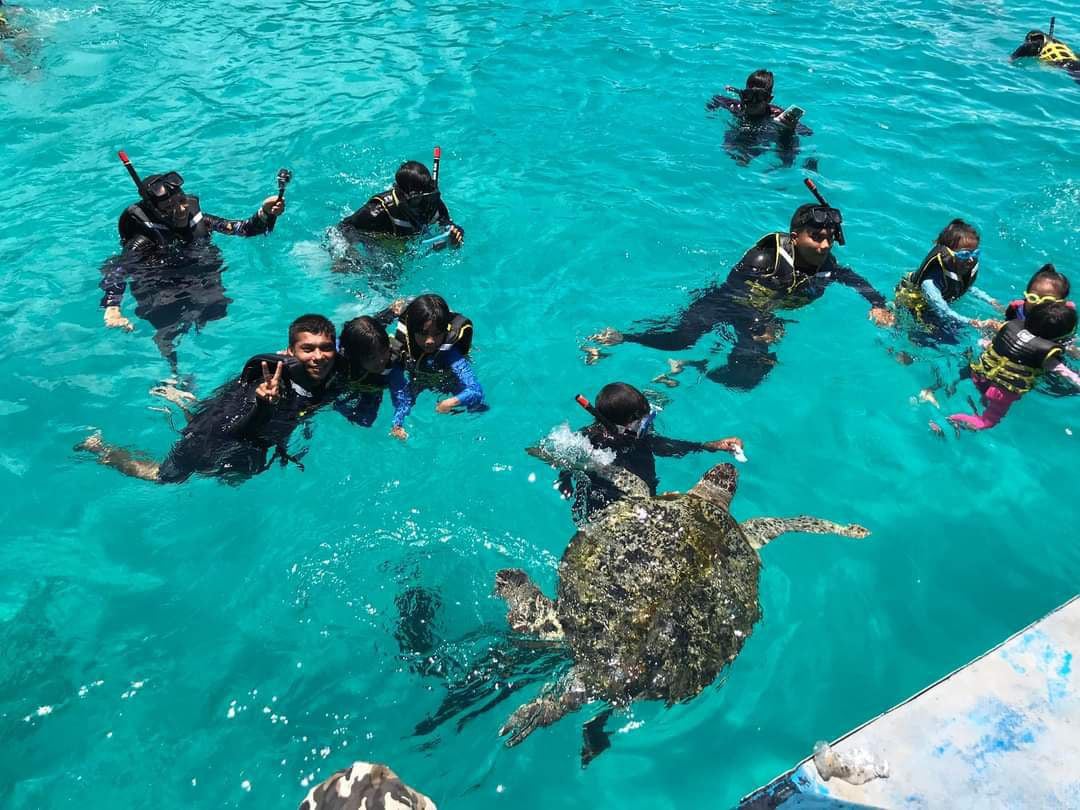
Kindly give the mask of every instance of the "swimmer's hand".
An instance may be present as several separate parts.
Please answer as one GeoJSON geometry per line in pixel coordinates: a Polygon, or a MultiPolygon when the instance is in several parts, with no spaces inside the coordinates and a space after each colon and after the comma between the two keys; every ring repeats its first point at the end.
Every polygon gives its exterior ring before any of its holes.
{"type": "Polygon", "coordinates": [[[705,448],[713,452],[721,451],[735,454],[743,449],[744,445],[743,441],[737,437],[730,437],[724,439],[711,441],[704,443],[705,448]]]}
{"type": "Polygon", "coordinates": [[[395,316],[400,316],[407,306],[407,301],[403,297],[392,302],[389,308],[390,312],[395,316]]]}
{"type": "Polygon", "coordinates": [[[105,308],[104,313],[104,322],[107,328],[121,328],[128,332],[133,331],[134,327],[130,320],[123,316],[119,306],[110,306],[105,308]]]}
{"type": "Polygon", "coordinates": [[[464,232],[462,228],[456,224],[450,222],[449,232],[448,236],[450,241],[455,248],[458,248],[462,246],[464,242],[464,232]]]}
{"type": "Polygon", "coordinates": [[[393,437],[402,441],[407,441],[408,435],[402,426],[398,425],[393,427],[389,433],[389,435],[393,437]]]}
{"type": "Polygon", "coordinates": [[[266,197],[262,203],[260,209],[261,214],[267,218],[275,218],[281,215],[285,209],[285,202],[284,198],[279,199],[277,195],[266,197]]]}
{"type": "Polygon", "coordinates": [[[458,407],[461,404],[457,397],[450,397],[437,403],[435,410],[441,414],[447,414],[452,412],[454,408],[458,407]]]}
{"type": "Polygon", "coordinates": [[[275,372],[271,375],[268,365],[264,360],[261,364],[262,381],[256,389],[255,394],[258,399],[269,404],[275,404],[281,400],[281,376],[284,365],[281,361],[276,362],[275,372]]]}
{"type": "Polygon", "coordinates": [[[993,331],[995,332],[1003,326],[1003,322],[998,320],[990,319],[973,319],[969,322],[974,328],[982,330],[993,331]]]}
{"type": "Polygon", "coordinates": [[[895,315],[892,311],[885,307],[872,307],[869,312],[868,318],[873,321],[876,325],[884,327],[892,327],[895,323],[895,315]]]}

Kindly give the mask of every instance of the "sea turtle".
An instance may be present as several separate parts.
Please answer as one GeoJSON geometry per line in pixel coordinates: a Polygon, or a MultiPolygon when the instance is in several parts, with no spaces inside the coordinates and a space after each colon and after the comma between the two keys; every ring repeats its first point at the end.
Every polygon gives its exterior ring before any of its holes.
{"type": "MultiPolygon", "coordinates": [[[[521,568],[499,570],[494,590],[508,605],[507,621],[513,631],[565,644],[574,664],[558,682],[548,684],[538,698],[516,709],[500,730],[508,747],[518,744],[537,728],[549,725],[588,702],[601,701],[615,708],[639,698],[663,700],[669,705],[696,697],[735,658],[761,615],[758,600],[759,550],[782,533],[799,532],[861,538],[870,532],[859,525],[841,525],[815,517],[757,518],[738,523],[728,510],[737,485],[737,469],[729,462],[712,467],[689,492],[651,496],[644,481],[618,467],[562,460],[541,447],[528,451],[555,466],[604,475],[627,496],[604,508],[574,535],[560,562],[556,600],[548,599],[521,568]]],[[[601,726],[609,711],[586,728],[583,764],[607,745],[601,726]]]]}

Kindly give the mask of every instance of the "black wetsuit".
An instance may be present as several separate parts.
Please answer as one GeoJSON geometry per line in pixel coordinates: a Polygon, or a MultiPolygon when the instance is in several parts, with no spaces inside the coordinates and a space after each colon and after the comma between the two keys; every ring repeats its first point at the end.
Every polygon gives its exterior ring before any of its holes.
{"type": "Polygon", "coordinates": [[[712,380],[737,389],[750,390],[761,382],[778,360],[770,348],[770,341],[777,342],[783,332],[784,320],[775,316],[774,311],[800,308],[820,298],[833,281],[853,288],[874,307],[884,307],[887,301],[863,277],[837,263],[831,254],[817,270],[786,259],[796,256],[788,234],[774,233],[764,237],[741,258],[723,283],[698,292],[688,308],[677,317],[648,323],[649,328],[642,332],[622,334],[625,340],[665,351],[677,351],[691,348],[703,335],[726,323],[734,330],[735,340],[726,365],[709,370],[706,375],[712,380]]]}
{"type": "MultiPolygon", "coordinates": [[[[629,436],[612,436],[608,430],[598,423],[593,423],[580,431],[596,448],[613,450],[616,454],[614,465],[622,468],[641,478],[648,486],[651,494],[656,495],[659,481],[656,471],[655,456],[672,457],[682,457],[689,453],[708,450],[703,443],[673,439],[650,433],[641,438],[629,436]]],[[[559,489],[566,497],[573,497],[572,514],[576,523],[582,523],[588,520],[594,512],[620,499],[624,494],[607,478],[593,474],[583,474],[588,480],[587,486],[574,486],[574,474],[563,470],[559,475],[559,489]]]]}
{"type": "Polygon", "coordinates": [[[273,459],[267,460],[267,452],[272,449],[283,464],[299,458],[288,454],[286,446],[293,431],[307,415],[331,399],[332,372],[327,380],[315,387],[304,375],[299,376],[299,386],[286,379],[282,382],[283,395],[275,405],[265,402],[254,395],[260,380],[242,378],[223,385],[210,399],[203,402],[160,467],[157,479],[163,483],[181,483],[194,473],[216,476],[229,483],[238,483],[268,468],[273,459]]]}
{"type": "Polygon", "coordinates": [[[446,227],[453,224],[448,210],[440,195],[436,195],[428,204],[411,207],[404,202],[395,187],[373,197],[362,207],[339,222],[337,228],[350,246],[347,255],[333,262],[333,272],[361,272],[380,292],[392,293],[401,270],[399,262],[404,251],[406,239],[423,235],[432,224],[446,227]]]}
{"type": "Polygon", "coordinates": [[[735,116],[735,120],[725,134],[724,149],[739,165],[746,166],[755,158],[766,153],[775,145],[783,167],[792,167],[799,150],[799,136],[809,136],[813,134],[812,130],[800,122],[794,129],[779,124],[774,119],[784,110],[772,104],[765,115],[753,117],[747,115],[740,100],[716,94],[706,105],[706,110],[726,109],[735,116]]]}
{"type": "Polygon", "coordinates": [[[102,267],[102,307],[120,306],[128,278],[136,304],[135,315],[155,326],[155,344],[176,372],[175,340],[192,327],[200,328],[211,321],[223,318],[230,299],[226,297],[221,277],[224,270],[221,251],[210,241],[213,233],[240,236],[253,236],[269,233],[276,218],[263,216],[260,212],[246,220],[232,220],[206,214],[192,227],[181,231],[160,224],[147,214],[144,204],[136,204],[127,209],[121,219],[122,252],[106,261],[102,267]]]}

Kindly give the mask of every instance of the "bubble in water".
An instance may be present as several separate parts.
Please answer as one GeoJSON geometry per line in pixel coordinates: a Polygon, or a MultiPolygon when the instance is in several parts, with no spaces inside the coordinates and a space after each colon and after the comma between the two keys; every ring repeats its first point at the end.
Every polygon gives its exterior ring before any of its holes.
{"type": "Polygon", "coordinates": [[[610,465],[615,461],[616,455],[613,450],[594,447],[585,436],[572,430],[566,421],[552,430],[544,441],[545,446],[554,456],[572,463],[588,460],[600,465],[610,465]]]}

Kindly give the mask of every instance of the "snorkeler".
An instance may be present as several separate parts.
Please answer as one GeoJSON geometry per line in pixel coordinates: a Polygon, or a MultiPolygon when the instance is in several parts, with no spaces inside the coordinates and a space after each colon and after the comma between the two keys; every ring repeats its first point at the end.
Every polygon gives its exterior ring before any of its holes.
{"type": "Polygon", "coordinates": [[[1056,18],[1051,18],[1048,34],[1038,30],[1029,31],[1023,43],[1010,55],[1010,61],[1027,57],[1036,57],[1042,62],[1064,70],[1077,81],[1080,82],[1080,57],[1065,43],[1054,37],[1056,18]]]}
{"type": "Polygon", "coordinates": [[[386,330],[396,313],[389,309],[377,316],[361,316],[346,322],[341,331],[339,345],[339,371],[335,384],[340,391],[333,407],[352,422],[368,428],[374,423],[386,389],[390,392],[394,413],[390,435],[402,440],[408,437],[402,425],[412,406],[400,344],[390,340],[386,330]]]}
{"type": "MultiPolygon", "coordinates": [[[[446,246],[461,247],[464,242],[464,230],[452,221],[450,213],[442,199],[438,183],[438,175],[441,152],[436,146],[432,173],[419,161],[409,161],[401,165],[396,172],[394,184],[390,189],[373,197],[361,208],[342,220],[337,226],[340,233],[351,246],[359,245],[371,249],[388,240],[397,242],[424,235],[430,227],[436,225],[445,231],[422,241],[433,249],[440,249],[446,246]]],[[[342,271],[342,266],[336,265],[335,270],[342,271]]]]}
{"type": "Polygon", "coordinates": [[[976,362],[971,364],[971,379],[981,395],[984,410],[981,415],[957,413],[948,417],[952,424],[972,430],[981,430],[993,427],[1003,418],[1013,403],[1033,388],[1040,377],[1047,372],[1067,380],[1075,387],[1080,388],[1080,376],[1062,362],[1064,343],[1074,334],[1077,324],[1076,310],[1062,301],[1032,305],[1025,320],[1010,320],[1001,328],[976,362]]]}
{"type": "Polygon", "coordinates": [[[904,276],[896,288],[896,305],[907,309],[915,320],[917,328],[911,334],[912,340],[921,345],[940,343],[955,344],[959,342],[958,327],[968,326],[980,329],[998,326],[995,321],[969,318],[954,311],[950,305],[968,292],[994,307],[999,306],[993,298],[974,286],[979,267],[980,238],[975,228],[961,219],[953,219],[939,234],[933,247],[918,270],[904,276]]]}
{"type": "MultiPolygon", "coordinates": [[[[408,415],[419,393],[427,387],[450,395],[438,401],[435,410],[442,415],[462,410],[475,411],[486,409],[483,390],[468,358],[473,336],[472,322],[464,316],[450,311],[446,301],[438,295],[426,294],[415,298],[401,313],[395,333],[394,341],[410,377],[408,405],[400,415],[401,420],[408,415]]],[[[400,413],[395,408],[395,421],[400,413]]]]}
{"type": "Polygon", "coordinates": [[[15,74],[26,75],[38,68],[33,59],[39,43],[38,38],[34,36],[29,28],[19,24],[24,11],[23,7],[6,4],[0,0],[0,65],[9,64],[15,74]]]}
{"type": "Polygon", "coordinates": [[[716,94],[706,105],[706,110],[726,109],[736,117],[725,137],[724,148],[739,165],[747,165],[753,158],[765,153],[775,142],[783,167],[793,166],[798,150],[798,135],[809,136],[814,132],[799,121],[804,111],[796,106],[784,109],[772,104],[774,80],[773,74],[767,70],[756,70],[747,77],[745,88],[740,89],[728,86],[727,90],[738,94],[738,98],[716,94]]]}
{"type": "Polygon", "coordinates": [[[211,398],[201,403],[164,462],[158,463],[132,451],[106,444],[96,432],[75,448],[95,454],[99,462],[130,476],[161,483],[182,483],[194,473],[214,476],[233,484],[266,470],[275,459],[300,465],[298,457],[289,454],[286,448],[290,435],[304,417],[329,400],[329,383],[335,369],[335,329],[324,316],[308,314],[296,319],[289,327],[287,352],[282,355],[259,355],[249,360],[239,378],[222,386],[211,398]],[[272,448],[276,452],[268,462],[266,452],[272,448]]]}
{"type": "MultiPolygon", "coordinates": [[[[820,202],[800,206],[791,218],[789,231],[766,234],[740,259],[723,283],[698,292],[688,308],[676,318],[653,322],[643,332],[621,333],[609,327],[589,339],[606,346],[628,341],[664,351],[677,351],[690,348],[705,334],[727,323],[735,332],[735,341],[725,365],[708,371],[707,378],[736,389],[750,390],[763,381],[778,360],[770,347],[784,335],[784,320],[774,315],[775,311],[801,308],[817,300],[834,281],[854,289],[871,305],[869,316],[878,326],[891,326],[895,319],[883,296],[850,268],[840,266],[831,254],[833,243],[844,244],[841,212],[824,201],[811,181],[806,181],[820,202]]],[[[587,362],[593,362],[601,355],[598,349],[586,348],[587,362]]]]}
{"type": "Polygon", "coordinates": [[[118,154],[138,188],[140,201],[126,208],[117,223],[123,251],[105,262],[102,269],[104,325],[129,331],[135,327],[119,309],[129,276],[136,305],[135,316],[150,322],[155,329],[154,341],[175,375],[177,371],[176,340],[191,328],[225,317],[228,302],[221,278],[223,267],[221,252],[211,242],[212,233],[240,236],[252,236],[269,233],[285,207],[283,180],[279,173],[279,194],[265,198],[258,211],[247,220],[230,220],[200,212],[199,198],[183,193],[183,177],[174,171],[141,179],[123,151],[118,154]]]}
{"type": "MultiPolygon", "coordinates": [[[[598,394],[594,406],[582,397],[577,400],[596,420],[578,432],[586,438],[594,448],[614,451],[615,457],[612,463],[636,475],[648,485],[652,495],[656,495],[659,480],[656,471],[655,456],[681,457],[693,452],[729,452],[744,461],[742,440],[734,437],[704,442],[695,442],[669,438],[657,434],[653,429],[655,413],[642,392],[629,384],[617,382],[605,385],[598,394]]],[[[558,480],[559,490],[565,498],[573,498],[572,513],[576,523],[583,523],[594,512],[622,497],[622,493],[608,478],[585,473],[561,471],[558,480]],[[584,476],[575,480],[575,475],[584,476]]]]}

